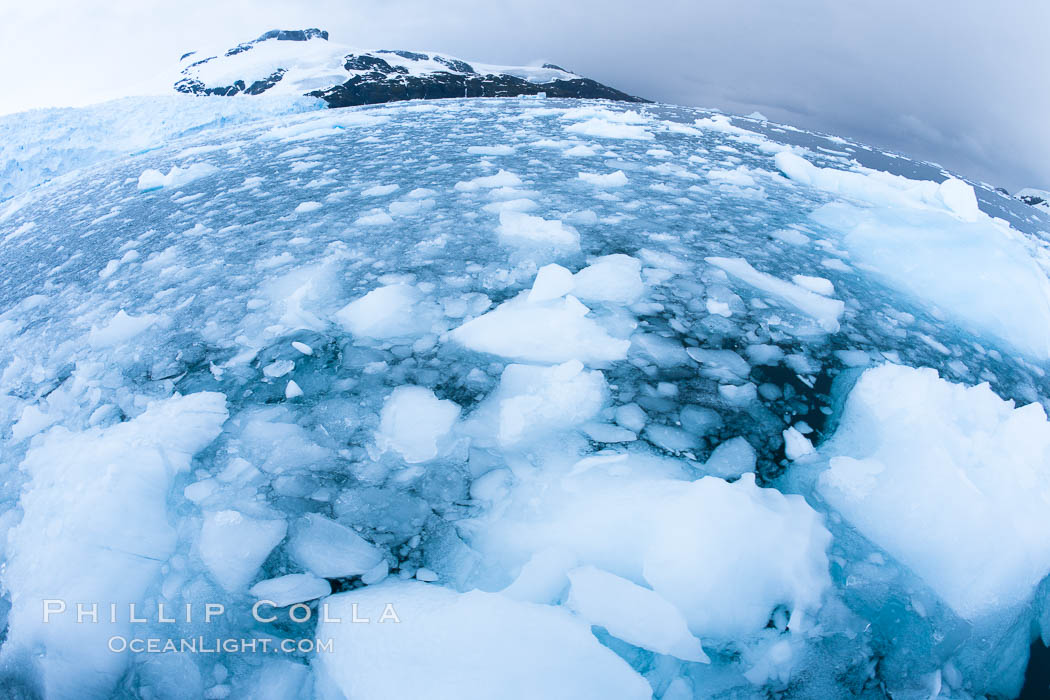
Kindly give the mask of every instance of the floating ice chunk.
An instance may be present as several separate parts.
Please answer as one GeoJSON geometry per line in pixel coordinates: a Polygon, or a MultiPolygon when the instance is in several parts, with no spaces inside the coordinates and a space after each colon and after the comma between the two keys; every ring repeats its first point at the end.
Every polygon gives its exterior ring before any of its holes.
{"type": "Polygon", "coordinates": [[[560,298],[573,291],[574,281],[572,272],[558,264],[549,264],[539,269],[528,296],[528,302],[537,303],[549,301],[560,298]]]}
{"type": "Polygon", "coordinates": [[[331,586],[327,580],[308,574],[287,574],[286,575],[261,581],[252,586],[249,593],[257,599],[270,601],[276,607],[283,607],[329,595],[332,591],[331,586]]]}
{"type": "Polygon", "coordinates": [[[423,200],[397,201],[392,202],[388,205],[388,209],[391,214],[397,216],[410,216],[426,209],[434,207],[434,199],[423,200]]]}
{"type": "Polygon", "coordinates": [[[708,298],[705,303],[705,307],[709,313],[727,318],[732,317],[732,310],[730,304],[726,302],[718,301],[714,299],[708,298]]]}
{"type": "Polygon", "coordinates": [[[292,347],[302,354],[309,356],[313,355],[313,349],[308,345],[299,341],[292,341],[291,343],[292,347]]]}
{"type": "Polygon", "coordinates": [[[368,226],[378,226],[387,225],[393,223],[393,219],[387,212],[380,209],[376,209],[358,217],[355,221],[355,225],[368,226]]]}
{"type": "Polygon", "coordinates": [[[291,400],[305,395],[302,389],[294,380],[289,380],[285,389],[285,398],[291,400]]]}
{"type": "Polygon", "coordinates": [[[685,350],[690,357],[701,365],[700,370],[700,375],[723,382],[739,383],[747,379],[751,370],[750,365],[738,354],[731,350],[720,350],[690,347],[685,350]]]}
{"type": "Polygon", "coordinates": [[[686,405],[679,411],[679,419],[683,429],[701,436],[717,431],[722,427],[723,423],[722,419],[718,412],[710,408],[692,405],[686,405]]]}
{"type": "Polygon", "coordinates": [[[743,258],[709,257],[705,260],[755,288],[773,295],[800,311],[814,318],[824,330],[830,333],[837,332],[839,328],[838,320],[844,311],[844,303],[836,299],[828,299],[818,294],[755,269],[743,258]]]}
{"type": "Polygon", "coordinates": [[[740,407],[744,406],[756,400],[757,396],[757,388],[755,384],[749,382],[740,385],[728,384],[719,384],[718,389],[719,395],[729,404],[733,406],[740,407]]]}
{"type": "Polygon", "coordinates": [[[456,698],[460,700],[490,700],[494,689],[506,700],[603,700],[614,697],[625,700],[647,700],[653,693],[648,683],[590,633],[589,627],[560,608],[517,601],[501,595],[476,590],[461,594],[439,586],[417,582],[395,582],[329,597],[329,615],[345,620],[368,618],[369,624],[324,623],[317,629],[318,638],[333,639],[334,653],[319,654],[314,663],[322,677],[345,695],[364,700],[384,700],[388,698],[456,698]]]}
{"type": "Polygon", "coordinates": [[[515,173],[500,169],[496,174],[489,176],[483,176],[467,181],[461,181],[456,183],[454,190],[464,192],[472,192],[484,188],[490,189],[500,187],[516,187],[522,184],[521,180],[515,173]]]}
{"type": "Polygon", "coordinates": [[[139,316],[131,316],[121,309],[115,315],[106,325],[99,327],[93,327],[88,336],[89,343],[94,347],[98,348],[114,346],[126,342],[157,323],[162,317],[156,314],[143,314],[139,316]]]}
{"type": "Polygon", "coordinates": [[[382,450],[394,450],[408,463],[426,462],[436,457],[439,453],[442,440],[446,437],[459,417],[460,407],[451,401],[439,399],[431,390],[417,386],[403,386],[395,389],[386,399],[381,412],[379,428],[375,435],[376,444],[382,450]]]}
{"type": "Polygon", "coordinates": [[[470,154],[479,155],[496,156],[513,155],[515,152],[515,148],[508,145],[498,145],[494,146],[470,146],[466,151],[470,154]]]}
{"type": "Polygon", "coordinates": [[[842,419],[833,437],[821,446],[820,453],[830,458],[830,468],[819,478],[818,491],[854,527],[914,571],[961,616],[971,620],[1022,604],[1050,571],[1050,522],[1046,505],[1050,500],[1050,424],[1038,402],[1018,408],[997,396],[987,384],[970,387],[940,379],[936,371],[888,364],[865,371],[847,397],[842,419]]]}
{"type": "Polygon", "coordinates": [[[750,361],[756,365],[772,366],[777,364],[784,358],[784,350],[778,346],[769,344],[754,344],[748,346],[745,351],[750,361]]]}
{"type": "Polygon", "coordinates": [[[852,197],[875,205],[917,208],[931,208],[946,211],[965,221],[975,221],[987,217],[979,210],[973,187],[955,178],[949,178],[942,183],[914,180],[885,172],[860,167],[852,171],[818,167],[790,151],[782,151],[775,155],[776,166],[789,178],[828,192],[852,197]]]}
{"type": "Polygon", "coordinates": [[[323,578],[337,578],[365,574],[383,560],[381,552],[350,528],[320,515],[311,513],[294,523],[287,547],[292,559],[315,576],[323,578]]]}
{"type": "Polygon", "coordinates": [[[569,157],[588,157],[596,155],[598,152],[591,146],[583,144],[579,144],[564,151],[562,155],[569,157]]]}
{"type": "Polygon", "coordinates": [[[290,360],[277,360],[262,369],[264,376],[271,378],[280,378],[292,372],[295,368],[295,363],[290,360]]]}
{"type": "Polygon", "coordinates": [[[525,294],[501,304],[495,309],[455,329],[450,335],[453,340],[470,349],[523,361],[547,363],[560,363],[576,358],[587,364],[605,364],[626,358],[630,341],[613,337],[596,321],[588,317],[589,309],[572,295],[541,304],[530,304],[525,294]]]}
{"type": "Polygon", "coordinates": [[[627,429],[637,433],[643,430],[648,420],[648,417],[642,408],[637,405],[632,403],[623,405],[618,407],[615,412],[615,419],[617,423],[627,429]]]}
{"type": "Polygon", "coordinates": [[[200,538],[199,549],[201,558],[213,578],[227,591],[236,592],[245,589],[275,546],[285,537],[288,523],[282,518],[256,518],[234,510],[205,512],[200,538]]]}
{"type": "Polygon", "coordinates": [[[56,420],[55,416],[44,412],[34,405],[26,405],[22,411],[18,420],[11,426],[11,440],[16,443],[39,433],[52,425],[56,420]]]}
{"type": "Polygon", "coordinates": [[[414,578],[418,581],[429,583],[437,581],[439,578],[438,574],[432,570],[422,567],[416,570],[414,578]]]}
{"type": "Polygon", "coordinates": [[[573,227],[564,225],[560,220],[547,220],[539,217],[508,209],[500,210],[498,234],[501,243],[514,247],[528,249],[535,248],[550,249],[556,252],[570,254],[579,251],[579,235],[573,227]]]}
{"type": "Polygon", "coordinates": [[[687,431],[678,428],[657,423],[650,423],[645,430],[645,437],[653,444],[663,449],[673,452],[684,452],[697,447],[697,441],[695,436],[687,431]]]}
{"type": "Polygon", "coordinates": [[[819,608],[824,591],[830,586],[826,549],[832,540],[819,515],[800,498],[757,487],[752,474],[745,474],[733,484],[710,476],[689,484],[682,495],[661,505],[657,519],[662,537],[655,540],[645,555],[644,576],[652,588],[683,611],[694,635],[733,638],[764,627],[776,605],[787,605],[800,624],[805,613],[819,608]]]}
{"type": "Polygon", "coordinates": [[[647,140],[653,139],[654,135],[641,124],[615,123],[605,119],[593,118],[585,121],[579,122],[565,126],[564,130],[570,133],[593,137],[614,139],[647,140]]]}
{"type": "Polygon", "coordinates": [[[757,461],[757,453],[745,437],[739,436],[722,443],[713,451],[708,460],[704,465],[704,471],[711,475],[726,479],[736,479],[746,473],[754,471],[757,461]]]}
{"type": "Polygon", "coordinates": [[[838,350],[833,353],[848,367],[859,367],[871,364],[871,358],[868,352],[861,350],[838,350]]]}
{"type": "MultiPolygon", "coordinates": [[[[295,700],[310,692],[313,686],[310,666],[279,657],[271,658],[263,657],[260,653],[257,666],[246,677],[242,677],[237,685],[237,693],[255,700],[295,700]]],[[[223,692],[228,692],[229,685],[212,686],[223,692]]],[[[205,694],[204,698],[221,697],[219,692],[210,695],[205,694]]],[[[187,697],[191,696],[177,696],[173,694],[169,697],[187,697]]],[[[184,688],[180,681],[179,690],[184,688]]],[[[224,668],[219,665],[212,668],[224,668]]]]}
{"type": "Polygon", "coordinates": [[[578,177],[585,182],[600,188],[615,188],[625,186],[628,182],[628,178],[621,169],[611,173],[603,174],[584,172],[579,173],[578,177]]]}
{"type": "Polygon", "coordinates": [[[320,209],[324,206],[322,203],[315,201],[304,201],[297,205],[294,210],[294,213],[309,213],[320,209]]]}
{"type": "Polygon", "coordinates": [[[592,440],[597,442],[612,443],[630,442],[637,439],[637,435],[633,432],[624,428],[604,423],[590,422],[580,426],[581,430],[592,440]]]}
{"type": "Polygon", "coordinates": [[[1042,361],[1050,357],[1050,281],[1021,236],[1006,226],[983,215],[975,222],[965,222],[937,210],[867,209],[836,203],[825,205],[812,214],[813,220],[840,233],[853,261],[866,267],[892,286],[951,315],[957,322],[1042,361]]]}
{"type": "Polygon", "coordinates": [[[375,289],[348,304],[335,314],[335,318],[342,326],[355,335],[380,339],[398,337],[415,334],[421,330],[418,305],[423,296],[417,288],[403,284],[394,284],[375,289]]]}
{"type": "Polygon", "coordinates": [[[167,187],[171,188],[183,186],[193,181],[212,174],[218,172],[218,167],[205,163],[195,163],[184,169],[174,165],[167,174],[153,169],[147,169],[140,176],[138,180],[138,191],[149,191],[167,187]]]}
{"type": "Polygon", "coordinates": [[[534,201],[527,198],[518,198],[488,203],[481,208],[487,212],[498,214],[504,211],[527,212],[536,209],[539,205],[534,201]]]}
{"type": "Polygon", "coordinates": [[[782,432],[785,445],[785,453],[787,458],[793,461],[808,455],[813,454],[815,450],[810,440],[794,427],[790,427],[782,432]]]}
{"type": "Polygon", "coordinates": [[[965,220],[974,221],[981,216],[976,195],[972,186],[956,178],[950,177],[938,185],[937,195],[946,208],[965,220]]]}
{"type": "Polygon", "coordinates": [[[7,637],[0,653],[0,663],[15,664],[38,680],[40,693],[57,698],[109,697],[127,667],[129,656],[110,652],[106,640],[115,635],[131,636],[128,603],[141,604],[149,587],[157,580],[162,565],[175,550],[177,535],[169,523],[167,502],[176,474],[189,470],[192,458],[218,436],[228,415],[223,394],[205,392],[156,401],[140,416],[105,428],[73,433],[59,426],[34,443],[20,466],[29,481],[20,501],[22,521],[9,531],[3,584],[11,596],[7,637]],[[73,608],[41,625],[44,599],[99,603],[99,624],[77,624],[73,608]],[[118,622],[109,623],[109,603],[118,604],[118,622]]]}
{"type": "Polygon", "coordinates": [[[567,429],[585,422],[594,417],[603,406],[607,390],[603,374],[598,370],[587,371],[579,360],[572,360],[550,367],[510,364],[503,370],[498,389],[483,402],[471,419],[470,430],[475,433],[494,434],[501,446],[509,446],[543,433],[567,429]]]}
{"type": "Polygon", "coordinates": [[[620,253],[597,258],[592,264],[576,273],[574,277],[574,293],[583,300],[604,301],[622,304],[632,304],[644,293],[644,285],[641,278],[641,262],[635,258],[620,253]]]}
{"type": "Polygon", "coordinates": [[[387,195],[392,193],[399,189],[399,184],[387,184],[385,185],[376,185],[366,188],[361,192],[362,196],[369,197],[374,197],[387,195]]]}
{"type": "Polygon", "coordinates": [[[567,606],[592,625],[604,627],[610,634],[629,643],[658,653],[671,655],[687,661],[711,663],[699,640],[690,634],[686,621],[678,609],[653,591],[625,579],[592,566],[584,566],[572,570],[567,573],[571,586],[567,606]]]}
{"type": "Polygon", "coordinates": [[[792,281],[799,286],[824,296],[829,296],[833,295],[835,291],[833,283],[825,278],[802,275],[792,275],[792,281]]]}
{"type": "Polygon", "coordinates": [[[743,187],[753,187],[757,183],[744,165],[734,170],[716,169],[709,170],[707,174],[708,179],[726,183],[743,187]]]}
{"type": "Polygon", "coordinates": [[[553,547],[535,553],[522,567],[516,579],[506,588],[499,593],[515,600],[547,604],[552,604],[558,601],[569,586],[568,571],[577,565],[576,556],[563,548],[553,547]]]}
{"type": "Polygon", "coordinates": [[[672,367],[689,364],[689,358],[681,342],[652,333],[636,333],[631,337],[632,352],[636,352],[649,359],[660,367],[672,367]]]}
{"type": "Polygon", "coordinates": [[[800,497],[756,486],[753,474],[745,474],[732,484],[710,475],[693,482],[667,477],[676,461],[642,461],[624,456],[618,461],[599,464],[575,474],[544,476],[517,486],[498,514],[470,528],[472,547],[499,560],[527,560],[533,553],[557,546],[574,554],[582,565],[592,565],[652,589],[682,612],[694,636],[741,640],[762,630],[777,607],[783,605],[792,612],[791,629],[806,629],[806,618],[820,607],[824,593],[831,586],[826,550],[832,539],[820,516],[800,497]]]}
{"type": "Polygon", "coordinates": [[[787,228],[770,231],[769,235],[788,244],[799,246],[809,245],[810,241],[809,237],[795,229],[787,228]]]}

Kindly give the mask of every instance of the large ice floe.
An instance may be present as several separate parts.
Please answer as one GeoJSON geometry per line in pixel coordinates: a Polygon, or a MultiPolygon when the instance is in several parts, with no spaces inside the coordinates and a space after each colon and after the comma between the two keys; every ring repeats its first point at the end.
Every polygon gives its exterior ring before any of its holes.
{"type": "Polygon", "coordinates": [[[1022,692],[1031,649],[1050,637],[1050,244],[1050,217],[934,166],[760,121],[665,106],[534,99],[453,100],[317,112],[304,100],[212,101],[184,96],[179,118],[154,128],[174,100],[134,99],[78,112],[5,116],[0,132],[37,145],[21,168],[0,164],[0,481],[0,688],[6,698],[435,698],[1013,698],[1022,692]],[[139,124],[138,136],[113,137],[120,124],[139,124]],[[41,135],[45,116],[62,129],[41,135]]]}

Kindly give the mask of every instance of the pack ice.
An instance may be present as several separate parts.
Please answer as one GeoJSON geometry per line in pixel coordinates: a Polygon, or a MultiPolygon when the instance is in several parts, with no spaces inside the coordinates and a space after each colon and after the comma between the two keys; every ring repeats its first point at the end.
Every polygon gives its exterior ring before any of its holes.
{"type": "MultiPolygon", "coordinates": [[[[262,96],[233,102],[220,119],[210,98],[186,97],[181,121],[150,129],[174,109],[172,100],[143,98],[52,116],[95,151],[32,151],[27,168],[0,167],[0,450],[1,687],[7,697],[80,698],[817,698],[969,698],[1019,696],[1031,653],[1050,637],[1050,280],[1050,216],[930,165],[766,122],[683,108],[566,100],[464,99],[334,110],[262,96]],[[185,652],[114,647],[114,640],[255,640],[257,647],[185,652]],[[139,137],[113,142],[114,124],[144,124],[139,137]]],[[[33,114],[4,117],[0,130],[27,143],[40,139],[41,117],[33,114]]]]}

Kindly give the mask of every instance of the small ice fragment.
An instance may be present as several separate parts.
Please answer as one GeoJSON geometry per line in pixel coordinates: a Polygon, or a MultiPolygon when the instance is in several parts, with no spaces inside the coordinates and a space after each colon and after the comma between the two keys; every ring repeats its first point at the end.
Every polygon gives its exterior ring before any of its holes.
{"type": "Polygon", "coordinates": [[[296,603],[308,601],[331,594],[331,586],[327,580],[309,574],[299,573],[286,575],[261,581],[255,584],[249,589],[249,593],[258,600],[266,600],[272,602],[274,607],[285,607],[296,603]]]}
{"type": "Polygon", "coordinates": [[[835,290],[833,283],[826,278],[797,274],[792,276],[792,281],[797,285],[824,296],[830,296],[834,294],[835,290]]]}
{"type": "Polygon", "coordinates": [[[794,427],[790,427],[782,432],[785,443],[785,453],[788,459],[794,461],[800,458],[814,453],[815,449],[809,439],[804,436],[799,430],[794,427]]]}
{"type": "Polygon", "coordinates": [[[234,510],[222,510],[205,513],[199,544],[200,557],[215,580],[227,591],[234,592],[244,589],[254,576],[272,550],[285,536],[287,525],[283,519],[263,519],[255,518],[234,510]]]}
{"type": "Polygon", "coordinates": [[[304,201],[295,207],[294,213],[307,213],[315,211],[323,207],[322,203],[315,201],[304,201]]]}
{"type": "Polygon", "coordinates": [[[631,644],[662,654],[667,654],[689,662],[711,663],[699,640],[690,633],[685,619],[679,610],[656,592],[625,579],[592,566],[585,566],[568,571],[571,586],[567,605],[592,625],[604,627],[610,634],[631,644]]]}
{"type": "Polygon", "coordinates": [[[452,401],[439,399],[431,390],[417,386],[403,386],[395,389],[387,398],[382,408],[379,429],[375,435],[376,445],[383,450],[395,450],[407,463],[417,463],[429,461],[438,455],[443,438],[449,433],[459,416],[461,408],[452,401]]]}
{"type": "Polygon", "coordinates": [[[384,559],[376,548],[355,532],[341,524],[317,514],[311,513],[302,518],[293,527],[288,545],[288,551],[293,560],[315,575],[322,578],[337,578],[362,574],[371,570],[384,559]]]}
{"type": "Polygon", "coordinates": [[[628,178],[621,169],[611,173],[603,174],[584,172],[579,172],[578,177],[585,182],[600,188],[611,188],[622,187],[628,183],[628,178]]]}
{"type": "Polygon", "coordinates": [[[544,302],[559,298],[572,291],[574,285],[573,274],[567,269],[557,264],[549,264],[539,269],[528,297],[530,303],[544,302]]]}

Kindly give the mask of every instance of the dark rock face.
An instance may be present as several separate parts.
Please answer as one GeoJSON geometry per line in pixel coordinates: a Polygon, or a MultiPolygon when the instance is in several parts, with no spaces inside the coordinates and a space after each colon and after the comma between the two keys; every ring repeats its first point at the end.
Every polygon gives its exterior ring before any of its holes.
{"type": "Polygon", "coordinates": [[[1031,206],[1036,206],[1047,202],[1039,196],[1029,195],[1021,195],[1017,198],[1022,202],[1031,206]]]}
{"type": "MultiPolygon", "coordinates": [[[[545,95],[552,97],[602,99],[632,102],[648,102],[587,78],[578,76],[554,64],[544,64],[543,68],[563,72],[565,77],[542,82],[533,82],[522,77],[505,73],[482,73],[469,63],[451,57],[401,50],[381,50],[346,55],[343,66],[349,75],[345,82],[314,90],[306,94],[325,100],[331,108],[418,99],[435,99],[465,97],[503,97],[545,95]],[[406,67],[405,61],[432,63],[419,69],[406,67]],[[433,63],[443,67],[435,71],[433,63]]],[[[237,45],[220,57],[209,57],[193,62],[183,70],[184,77],[173,86],[177,91],[188,94],[230,96],[240,94],[258,95],[279,83],[288,71],[279,67],[266,78],[252,81],[236,80],[230,85],[207,85],[198,78],[193,69],[201,64],[246,52],[265,41],[293,41],[328,40],[328,32],[315,28],[300,30],[271,30],[252,41],[237,45]]]]}
{"type": "Polygon", "coordinates": [[[175,89],[180,92],[191,94],[210,96],[231,96],[242,93],[250,95],[258,95],[270,88],[280,81],[286,71],[282,69],[278,69],[268,77],[246,86],[243,80],[237,80],[233,85],[213,88],[208,88],[197,79],[185,78],[175,83],[175,89]]]}
{"type": "Polygon", "coordinates": [[[533,83],[518,77],[506,75],[464,75],[449,73],[435,73],[424,77],[410,76],[362,75],[352,77],[343,84],[309,93],[326,101],[330,107],[341,107],[419,99],[436,99],[466,97],[506,97],[544,94],[549,97],[567,97],[616,100],[631,102],[647,102],[647,100],[629,95],[589,79],[558,80],[546,83],[533,83]]]}

